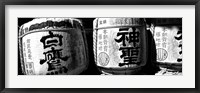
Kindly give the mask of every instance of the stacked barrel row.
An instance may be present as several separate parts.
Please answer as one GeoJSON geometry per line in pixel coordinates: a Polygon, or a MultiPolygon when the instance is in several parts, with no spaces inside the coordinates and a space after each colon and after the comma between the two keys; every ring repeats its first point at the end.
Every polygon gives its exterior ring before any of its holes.
{"type": "MultiPolygon", "coordinates": [[[[146,29],[147,24],[145,18],[95,18],[93,22],[93,45],[88,45],[87,43],[84,26],[81,20],[73,18],[37,18],[24,24],[20,27],[18,39],[19,43],[20,61],[23,74],[28,75],[75,75],[80,74],[88,69],[89,63],[89,57],[88,46],[93,46],[93,50],[94,56],[89,56],[94,58],[94,61],[99,71],[103,74],[137,74],[146,69],[147,72],[153,69],[155,65],[156,61],[163,62],[169,61],[171,62],[170,58],[177,62],[182,61],[177,54],[176,59],[169,53],[170,49],[175,49],[178,44],[182,48],[182,41],[181,35],[173,35],[176,34],[183,34],[179,30],[183,29],[173,26],[171,26],[166,29],[166,27],[161,27],[163,22],[159,24],[160,20],[153,20],[154,24],[155,25],[151,25],[150,31],[146,29]],[[173,41],[176,45],[169,45],[173,41]],[[176,39],[167,39],[172,37],[176,39]],[[170,46],[175,47],[169,49],[170,46]]],[[[174,21],[172,20],[166,21],[169,22],[174,21]]],[[[176,53],[180,53],[180,51],[176,53]]]]}

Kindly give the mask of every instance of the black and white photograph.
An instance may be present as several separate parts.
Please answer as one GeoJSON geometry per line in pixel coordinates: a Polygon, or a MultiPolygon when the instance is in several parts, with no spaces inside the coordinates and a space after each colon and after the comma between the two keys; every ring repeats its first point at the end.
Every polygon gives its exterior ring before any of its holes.
{"type": "Polygon", "coordinates": [[[87,18],[59,17],[18,17],[18,70],[18,75],[108,75],[162,75],[182,75],[182,59],[184,52],[182,49],[182,27],[182,18],[178,17],[174,18],[155,18],[121,17],[91,17],[87,18]]]}

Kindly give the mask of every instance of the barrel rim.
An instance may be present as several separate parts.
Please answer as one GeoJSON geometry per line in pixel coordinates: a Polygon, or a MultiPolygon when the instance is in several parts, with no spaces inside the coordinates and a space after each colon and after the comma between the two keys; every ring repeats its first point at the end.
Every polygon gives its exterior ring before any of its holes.
{"type": "Polygon", "coordinates": [[[143,67],[144,66],[142,66],[138,65],[140,66],[130,67],[122,67],[124,68],[117,67],[106,67],[96,66],[101,69],[112,70],[120,71],[123,70],[132,70],[143,67]]]}
{"type": "Polygon", "coordinates": [[[106,29],[115,28],[119,28],[132,27],[141,27],[145,25],[121,25],[119,26],[110,26],[104,27],[94,28],[94,30],[106,29]]]}
{"type": "Polygon", "coordinates": [[[110,28],[116,27],[131,26],[141,26],[145,25],[146,21],[144,18],[140,18],[128,17],[118,17],[120,18],[116,17],[112,18],[111,16],[111,18],[109,17],[107,18],[98,18],[94,19],[93,24],[93,28],[95,29],[108,28],[112,27],[110,28]],[[110,24],[106,23],[108,25],[106,26],[100,26],[99,28],[99,19],[104,19],[110,22],[108,23],[110,24]],[[119,21],[115,21],[118,19],[123,19],[121,20],[125,19],[123,20],[127,19],[131,20],[130,23],[126,23],[125,21],[121,21],[121,24],[117,24],[117,23],[115,25],[115,22],[117,22],[119,21]],[[136,22],[136,20],[139,20],[139,22],[136,22]],[[135,18],[135,22],[134,20],[135,18]],[[113,21],[114,23],[112,23],[113,21]]]}
{"type": "Polygon", "coordinates": [[[69,27],[65,27],[65,25],[59,26],[61,27],[54,26],[54,24],[51,25],[53,26],[45,26],[41,28],[37,27],[35,28],[37,29],[31,30],[30,29],[30,27],[36,25],[36,24],[47,23],[48,21],[57,22],[59,23],[62,22],[68,21],[72,26],[72,28],[76,28],[76,29],[78,28],[83,29],[83,25],[81,20],[76,18],[66,18],[62,17],[64,18],[36,18],[28,22],[23,24],[23,25],[20,26],[19,33],[18,35],[20,36],[25,34],[30,31],[36,31],[34,30],[41,29],[46,29],[46,27],[57,29],[60,28],[64,29],[62,28],[71,28],[69,27]],[[81,27],[74,27],[74,25],[78,25],[81,27]]]}
{"type": "Polygon", "coordinates": [[[66,32],[66,30],[73,30],[77,28],[56,28],[58,29],[53,28],[51,29],[40,29],[32,30],[28,32],[23,34],[24,35],[22,35],[17,38],[22,38],[27,35],[32,33],[41,32],[53,31],[62,32],[66,32]]]}

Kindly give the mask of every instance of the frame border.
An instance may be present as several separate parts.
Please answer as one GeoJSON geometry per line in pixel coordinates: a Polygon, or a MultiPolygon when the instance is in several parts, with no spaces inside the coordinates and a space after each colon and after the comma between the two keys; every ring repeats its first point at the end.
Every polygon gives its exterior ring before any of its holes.
{"type": "Polygon", "coordinates": [[[200,74],[199,71],[199,67],[200,67],[198,62],[199,60],[198,56],[199,54],[199,47],[200,43],[198,43],[200,33],[199,32],[200,28],[199,23],[200,25],[200,0],[161,0],[163,1],[157,0],[122,0],[124,1],[116,0],[109,0],[111,1],[105,0],[95,0],[97,1],[91,0],[33,0],[29,1],[25,0],[0,0],[0,28],[0,56],[0,93],[28,93],[26,92],[33,93],[35,92],[40,93],[62,93],[66,92],[71,93],[79,93],[83,92],[88,93],[98,92],[113,93],[111,92],[119,93],[121,92],[126,93],[130,93],[134,92],[139,93],[150,93],[166,93],[170,92],[175,93],[196,93],[200,92],[199,81],[200,74]],[[184,88],[186,89],[180,88],[150,88],[121,88],[112,88],[114,89],[108,88],[91,88],[93,89],[87,88],[65,88],[67,89],[59,88],[18,88],[5,88],[5,6],[7,5],[195,5],[195,50],[195,83],[195,88],[184,88]]]}

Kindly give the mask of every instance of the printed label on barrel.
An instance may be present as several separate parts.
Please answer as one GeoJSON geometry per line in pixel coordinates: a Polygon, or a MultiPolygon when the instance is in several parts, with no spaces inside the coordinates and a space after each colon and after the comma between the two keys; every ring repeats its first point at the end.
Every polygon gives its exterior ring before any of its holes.
{"type": "Polygon", "coordinates": [[[49,31],[37,32],[28,34],[23,37],[22,38],[23,58],[24,59],[25,69],[26,74],[31,75],[39,75],[37,74],[43,75],[48,74],[46,75],[62,74],[66,74],[71,71],[72,71],[76,68],[85,64],[84,62],[86,61],[84,45],[83,40],[81,33],[75,33],[78,31],[71,30],[66,32],[54,31],[49,31]]]}
{"type": "Polygon", "coordinates": [[[97,32],[97,54],[97,65],[103,67],[133,67],[141,64],[141,38],[139,38],[144,36],[140,36],[141,34],[140,30],[136,27],[122,27],[120,28],[114,28],[98,29],[97,32]]]}
{"type": "Polygon", "coordinates": [[[157,53],[157,61],[160,62],[182,62],[182,33],[181,29],[177,26],[156,26],[154,32],[154,37],[156,45],[157,53]]]}

